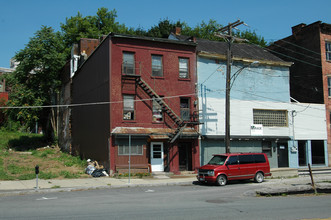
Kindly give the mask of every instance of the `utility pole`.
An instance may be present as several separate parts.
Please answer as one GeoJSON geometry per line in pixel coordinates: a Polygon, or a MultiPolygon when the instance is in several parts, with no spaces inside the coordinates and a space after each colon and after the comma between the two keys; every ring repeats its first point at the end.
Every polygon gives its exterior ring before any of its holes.
{"type": "Polygon", "coordinates": [[[239,38],[233,37],[232,30],[234,28],[244,23],[243,21],[237,20],[236,22],[232,23],[230,23],[226,26],[218,30],[217,31],[217,32],[221,32],[221,34],[215,34],[216,36],[224,38],[228,43],[227,54],[227,62],[226,83],[226,95],[225,112],[226,110],[225,119],[225,124],[226,122],[225,129],[225,141],[226,153],[230,153],[230,104],[231,74],[232,53],[232,43],[239,38]]]}

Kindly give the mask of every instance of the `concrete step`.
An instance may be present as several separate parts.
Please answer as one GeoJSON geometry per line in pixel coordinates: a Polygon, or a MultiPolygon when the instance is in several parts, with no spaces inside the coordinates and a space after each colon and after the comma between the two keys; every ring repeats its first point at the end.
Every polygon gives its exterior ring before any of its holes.
{"type": "Polygon", "coordinates": [[[169,175],[167,172],[157,171],[153,172],[152,173],[153,178],[162,179],[166,179],[171,177],[167,176],[169,175]]]}
{"type": "Polygon", "coordinates": [[[271,178],[278,178],[285,177],[283,178],[290,177],[298,176],[298,169],[294,168],[274,168],[270,169],[270,170],[272,174],[271,178]]]}

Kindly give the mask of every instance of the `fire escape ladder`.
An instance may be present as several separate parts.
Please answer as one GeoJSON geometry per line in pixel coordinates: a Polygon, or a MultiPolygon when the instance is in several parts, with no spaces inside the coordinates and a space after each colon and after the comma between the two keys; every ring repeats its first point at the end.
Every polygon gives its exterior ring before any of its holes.
{"type": "Polygon", "coordinates": [[[176,140],[185,128],[186,128],[187,124],[172,110],[156,92],[140,77],[139,76],[136,80],[137,84],[152,98],[156,98],[155,101],[161,106],[163,111],[173,120],[178,127],[176,128],[175,132],[170,135],[169,134],[170,139],[169,142],[172,143],[176,140]]]}
{"type": "Polygon", "coordinates": [[[156,98],[155,100],[162,108],[165,113],[179,126],[183,123],[183,120],[167,105],[163,100],[145,81],[140,78],[137,78],[136,80],[138,85],[152,98],[156,98]]]}
{"type": "Polygon", "coordinates": [[[186,123],[182,123],[182,124],[178,126],[178,127],[174,133],[170,135],[170,141],[168,142],[172,143],[175,142],[175,141],[186,127],[187,125],[186,123]]]}

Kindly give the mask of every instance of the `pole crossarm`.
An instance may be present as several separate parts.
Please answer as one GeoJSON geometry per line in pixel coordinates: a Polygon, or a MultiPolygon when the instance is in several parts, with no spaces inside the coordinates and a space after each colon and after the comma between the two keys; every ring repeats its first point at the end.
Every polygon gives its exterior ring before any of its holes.
{"type": "MultiPolygon", "coordinates": [[[[230,38],[231,38],[231,35],[226,34],[222,34],[216,33],[213,35],[224,39],[227,40],[230,38]]],[[[244,39],[232,36],[232,39],[233,41],[242,42],[250,42],[246,39],[244,39]]]]}
{"type": "MultiPolygon", "coordinates": [[[[230,26],[232,28],[233,28],[242,24],[244,24],[244,22],[239,20],[235,21],[237,22],[229,23],[228,25],[217,30],[217,32],[221,32],[228,31],[230,26]]],[[[229,32],[228,34],[230,34],[229,32]]]]}

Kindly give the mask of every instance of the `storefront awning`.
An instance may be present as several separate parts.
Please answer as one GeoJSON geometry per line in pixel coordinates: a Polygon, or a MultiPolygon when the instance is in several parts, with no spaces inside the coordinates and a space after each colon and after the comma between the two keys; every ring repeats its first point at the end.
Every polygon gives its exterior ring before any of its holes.
{"type": "MultiPolygon", "coordinates": [[[[145,136],[154,140],[167,140],[169,139],[169,135],[174,133],[176,129],[164,128],[153,128],[133,127],[117,127],[112,130],[111,134],[115,136],[125,136],[129,135],[138,136],[145,136]]],[[[182,132],[180,136],[182,138],[197,138],[199,135],[197,131],[195,129],[191,128],[185,128],[182,132]]]]}
{"type": "Polygon", "coordinates": [[[169,136],[167,135],[149,135],[149,139],[152,141],[157,141],[160,140],[158,141],[168,140],[169,138],[169,136]]]}

